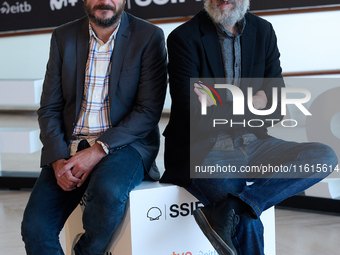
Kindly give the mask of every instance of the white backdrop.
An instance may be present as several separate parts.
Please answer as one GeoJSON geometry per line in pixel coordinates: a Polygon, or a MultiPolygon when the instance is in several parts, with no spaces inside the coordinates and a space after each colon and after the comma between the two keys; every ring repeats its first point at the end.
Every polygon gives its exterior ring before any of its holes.
{"type": "MultiPolygon", "coordinates": [[[[288,72],[340,69],[340,33],[338,33],[338,24],[340,24],[340,11],[330,11],[326,12],[318,12],[299,14],[275,15],[263,17],[272,23],[277,34],[279,49],[281,53],[281,60],[283,71],[288,72]]],[[[0,79],[39,79],[44,77],[45,70],[49,52],[50,34],[43,34],[39,35],[33,35],[9,37],[0,38],[0,79]]],[[[170,23],[159,25],[164,31],[166,37],[176,27],[182,23],[170,23]]],[[[165,106],[166,111],[170,109],[170,101],[168,96],[165,106]]]]}

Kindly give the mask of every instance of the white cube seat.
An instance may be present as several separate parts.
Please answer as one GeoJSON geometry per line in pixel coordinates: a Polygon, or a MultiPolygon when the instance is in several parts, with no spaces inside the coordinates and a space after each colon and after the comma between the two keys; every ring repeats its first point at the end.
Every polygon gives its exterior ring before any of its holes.
{"type": "MultiPolygon", "coordinates": [[[[199,201],[183,188],[174,185],[143,181],[143,183],[131,191],[126,210],[125,215],[120,225],[114,234],[105,255],[192,255],[217,255],[217,253],[203,234],[197,225],[192,215],[192,211],[199,207],[203,206],[199,201]]],[[[74,239],[78,233],[84,232],[81,220],[82,210],[82,206],[78,206],[75,211],[71,214],[65,225],[66,237],[66,254],[70,255],[74,239]]],[[[275,229],[274,208],[270,208],[261,216],[265,229],[265,254],[275,255],[275,229]]]]}

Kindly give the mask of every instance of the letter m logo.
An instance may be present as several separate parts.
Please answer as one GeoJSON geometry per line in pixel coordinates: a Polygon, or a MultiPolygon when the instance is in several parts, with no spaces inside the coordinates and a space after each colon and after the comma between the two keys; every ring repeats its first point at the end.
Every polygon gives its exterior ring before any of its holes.
{"type": "Polygon", "coordinates": [[[68,3],[67,4],[67,0],[50,0],[50,7],[52,11],[56,10],[60,10],[63,6],[66,7],[68,3]]]}

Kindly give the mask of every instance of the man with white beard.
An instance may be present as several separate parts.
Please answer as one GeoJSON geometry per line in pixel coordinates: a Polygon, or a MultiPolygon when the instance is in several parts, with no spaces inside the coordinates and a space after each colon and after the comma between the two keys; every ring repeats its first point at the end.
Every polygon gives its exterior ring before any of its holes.
{"type": "Polygon", "coordinates": [[[336,155],[331,148],[323,144],[287,142],[267,135],[267,125],[256,127],[245,127],[239,124],[234,126],[222,125],[214,128],[211,121],[217,113],[222,113],[225,119],[241,119],[232,113],[233,100],[238,101],[228,90],[219,89],[213,90],[213,84],[201,83],[200,81],[220,79],[235,86],[245,94],[248,88],[252,88],[253,109],[265,110],[273,105],[277,106],[275,111],[265,116],[258,116],[246,109],[243,117],[244,123],[255,119],[259,120],[272,119],[276,122],[282,119],[280,96],[275,104],[273,98],[273,87],[280,91],[283,85],[276,35],[270,23],[248,12],[249,0],[205,0],[205,8],[188,21],[174,30],[167,39],[169,61],[168,68],[172,103],[169,123],[164,132],[165,140],[165,172],[160,182],[176,184],[185,188],[206,206],[193,212],[198,225],[220,255],[251,255],[264,254],[263,226],[259,218],[262,212],[289,197],[298,194],[326,177],[331,172],[299,173],[289,174],[272,171],[262,175],[244,175],[240,170],[251,166],[281,168],[323,164],[333,170],[337,163],[336,155]],[[230,173],[206,177],[203,172],[192,176],[196,166],[207,169],[218,164],[222,167],[236,169],[236,177],[230,173]],[[200,102],[206,105],[207,114],[202,116],[200,102]],[[219,105],[214,102],[213,95],[218,95],[219,105]],[[253,83],[247,83],[247,78],[255,78],[253,83]]]}

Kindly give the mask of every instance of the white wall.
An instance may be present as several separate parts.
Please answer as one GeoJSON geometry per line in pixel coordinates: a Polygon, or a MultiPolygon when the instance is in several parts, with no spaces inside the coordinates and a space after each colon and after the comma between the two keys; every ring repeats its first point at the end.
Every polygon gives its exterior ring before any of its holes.
{"type": "MultiPolygon", "coordinates": [[[[340,24],[340,11],[330,11],[326,12],[318,12],[298,14],[278,15],[264,16],[263,18],[271,22],[276,32],[279,50],[281,54],[281,65],[284,72],[315,71],[340,69],[340,36],[338,24],[340,24]]],[[[176,27],[181,23],[174,23],[172,24],[163,24],[161,26],[166,36],[176,27]]],[[[171,101],[168,94],[167,96],[164,109],[170,109],[171,101]]]]}
{"type": "Polygon", "coordinates": [[[319,12],[299,14],[265,16],[264,18],[271,22],[276,32],[278,39],[278,44],[281,55],[281,61],[283,72],[325,70],[340,69],[340,35],[339,31],[340,17],[340,11],[331,11],[327,12],[319,12]]]}
{"type": "Polygon", "coordinates": [[[43,34],[39,35],[32,35],[8,37],[0,37],[0,79],[39,79],[44,77],[44,75],[49,53],[50,34],[43,34]]]}
{"type": "MultiPolygon", "coordinates": [[[[333,69],[340,69],[340,35],[339,31],[340,17],[340,11],[331,11],[327,12],[317,12],[301,14],[296,14],[265,16],[264,18],[270,21],[273,25],[277,35],[283,70],[285,72],[322,70],[333,69]]],[[[48,57],[50,37],[50,34],[43,34],[39,35],[34,35],[7,37],[0,38],[0,79],[30,79],[43,78],[48,57]]],[[[166,36],[181,23],[161,24],[160,26],[164,31],[166,36]]]]}

